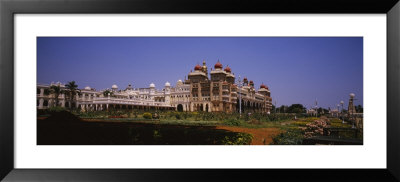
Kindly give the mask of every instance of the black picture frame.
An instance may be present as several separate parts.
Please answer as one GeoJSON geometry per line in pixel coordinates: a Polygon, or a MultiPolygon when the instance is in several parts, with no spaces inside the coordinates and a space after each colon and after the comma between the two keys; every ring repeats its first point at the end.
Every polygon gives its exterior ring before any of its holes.
{"type": "MultiPolygon", "coordinates": [[[[399,148],[400,140],[399,108],[400,100],[399,96],[400,60],[400,3],[396,0],[373,0],[369,1],[363,0],[305,0],[301,1],[287,0],[248,1],[236,0],[231,1],[225,0],[220,1],[202,0],[185,1],[179,0],[138,0],[128,1],[100,0],[96,1],[92,0],[0,0],[0,93],[0,179],[7,181],[107,181],[212,181],[231,179],[245,181],[260,180],[287,181],[297,180],[318,181],[360,181],[364,180],[383,181],[400,181],[400,152],[399,148]],[[387,126],[387,169],[229,169],[111,169],[14,169],[14,162],[14,19],[13,15],[19,13],[128,13],[237,13],[241,14],[250,13],[379,13],[387,14],[387,126]]],[[[384,119],[375,122],[385,122],[384,119]]]]}

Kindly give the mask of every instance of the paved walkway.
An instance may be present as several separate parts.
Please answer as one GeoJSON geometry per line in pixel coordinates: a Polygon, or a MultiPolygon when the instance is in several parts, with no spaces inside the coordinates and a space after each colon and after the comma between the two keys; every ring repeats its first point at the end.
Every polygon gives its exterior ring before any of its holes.
{"type": "Polygon", "coordinates": [[[224,126],[218,126],[215,128],[219,129],[223,129],[231,131],[236,132],[248,133],[253,135],[253,139],[251,143],[251,145],[267,145],[271,143],[272,141],[272,137],[280,133],[281,131],[280,129],[276,128],[244,128],[240,127],[224,126]]]}

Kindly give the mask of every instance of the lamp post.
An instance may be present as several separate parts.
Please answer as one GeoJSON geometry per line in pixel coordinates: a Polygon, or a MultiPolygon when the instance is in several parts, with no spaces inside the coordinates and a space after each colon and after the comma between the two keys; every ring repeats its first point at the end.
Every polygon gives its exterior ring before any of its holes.
{"type": "Polygon", "coordinates": [[[340,107],[339,109],[340,105],[338,103],[337,106],[338,111],[337,115],[339,119],[339,111],[340,107]]]}
{"type": "Polygon", "coordinates": [[[344,116],[342,112],[343,112],[343,109],[344,101],[340,101],[340,103],[342,107],[342,109],[340,113],[341,113],[342,120],[342,124],[344,124],[344,116]]]}

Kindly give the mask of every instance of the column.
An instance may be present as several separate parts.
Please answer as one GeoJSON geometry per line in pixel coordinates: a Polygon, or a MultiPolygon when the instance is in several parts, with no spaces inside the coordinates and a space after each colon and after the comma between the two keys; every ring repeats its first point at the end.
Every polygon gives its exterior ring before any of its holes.
{"type": "Polygon", "coordinates": [[[42,109],[43,108],[43,104],[44,100],[45,99],[41,98],[39,100],[39,109],[42,109]]]}
{"type": "Polygon", "coordinates": [[[44,94],[44,88],[41,88],[40,91],[40,96],[42,97],[44,94]]]}
{"type": "MultiPolygon", "coordinates": [[[[79,104],[78,103],[79,96],[78,93],[76,93],[75,98],[75,108],[78,108],[79,104]]],[[[71,102],[71,106],[72,108],[72,104],[71,102]]]]}

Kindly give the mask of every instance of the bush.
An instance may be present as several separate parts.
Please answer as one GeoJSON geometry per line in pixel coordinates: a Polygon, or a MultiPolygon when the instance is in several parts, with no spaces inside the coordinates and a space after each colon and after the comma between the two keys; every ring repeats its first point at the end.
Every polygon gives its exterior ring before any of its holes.
{"type": "Polygon", "coordinates": [[[254,124],[259,125],[262,123],[258,120],[253,118],[253,120],[252,118],[249,122],[248,120],[249,124],[254,124]]]}
{"type": "MultiPolygon", "coordinates": [[[[314,136],[323,135],[323,129],[327,127],[328,126],[327,122],[327,118],[325,118],[321,117],[321,118],[310,123],[306,124],[305,133],[304,137],[305,136],[307,138],[314,136]]],[[[329,136],[329,131],[328,134],[329,136]]]]}
{"type": "Polygon", "coordinates": [[[57,106],[55,107],[50,107],[48,110],[49,113],[59,112],[67,110],[63,107],[57,106]]]}
{"type": "Polygon", "coordinates": [[[151,119],[152,118],[152,114],[148,112],[146,112],[143,114],[143,118],[146,119],[151,119]]]}
{"type": "Polygon", "coordinates": [[[181,118],[181,117],[180,113],[176,112],[175,115],[176,119],[180,120],[181,118]]]}
{"type": "Polygon", "coordinates": [[[289,130],[286,132],[280,133],[280,134],[272,138],[273,142],[270,144],[275,145],[301,145],[304,138],[304,137],[301,131],[295,130],[289,130]]]}
{"type": "Polygon", "coordinates": [[[231,119],[224,121],[225,126],[226,125],[233,126],[239,126],[240,125],[240,121],[235,119],[231,119]]]}
{"type": "Polygon", "coordinates": [[[64,110],[59,110],[61,111],[53,111],[49,117],[44,120],[44,121],[53,122],[79,122],[81,121],[79,117],[75,115],[68,111],[64,110]]]}
{"type": "Polygon", "coordinates": [[[225,145],[249,145],[251,142],[253,138],[254,137],[250,134],[246,133],[239,133],[233,136],[225,136],[223,140],[222,139],[222,144],[225,145]]]}

